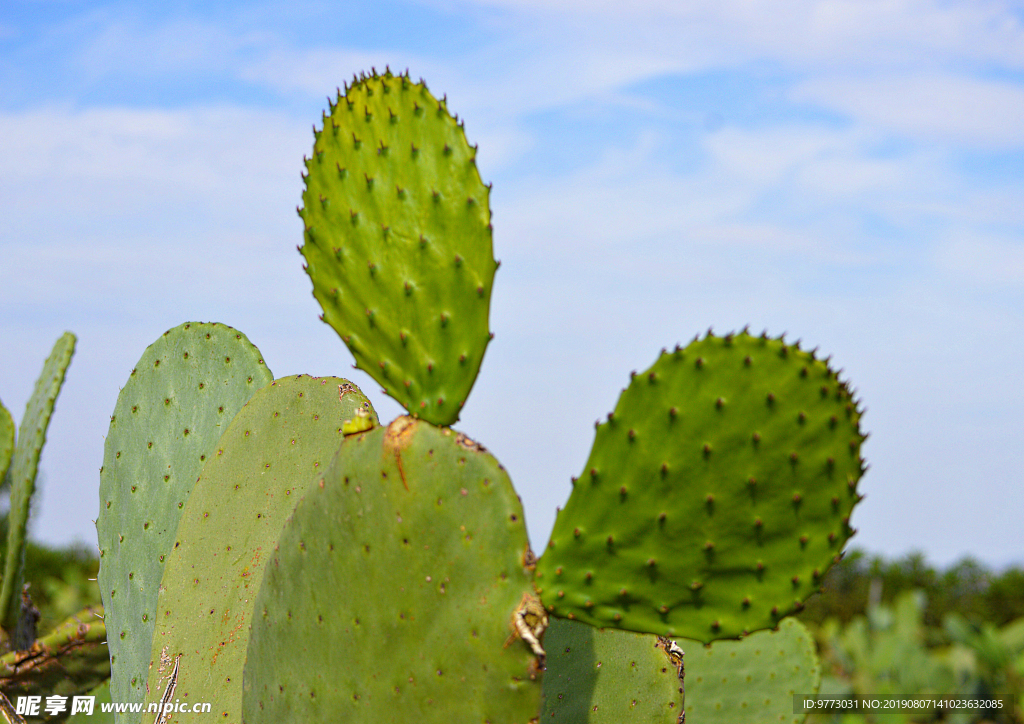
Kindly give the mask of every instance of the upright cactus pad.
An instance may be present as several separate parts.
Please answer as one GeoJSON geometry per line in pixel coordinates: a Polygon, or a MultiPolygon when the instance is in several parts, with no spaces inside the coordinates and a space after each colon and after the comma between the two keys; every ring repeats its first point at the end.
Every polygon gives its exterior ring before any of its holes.
{"type": "Polygon", "coordinates": [[[543,678],[544,708],[541,721],[559,724],[626,724],[630,722],[649,724],[678,724],[682,721],[684,698],[683,650],[670,641],[656,636],[611,629],[598,629],[588,624],[553,618],[544,639],[548,663],[543,678]]]}
{"type": "MultiPolygon", "coordinates": [[[[232,421],[217,444],[184,507],[160,586],[145,699],[147,704],[159,702],[169,686],[169,676],[177,663],[175,697],[189,703],[208,702],[214,706],[213,719],[222,724],[241,723],[242,673],[254,600],[278,536],[300,497],[327,466],[343,438],[343,424],[365,409],[376,419],[365,396],[351,383],[341,378],[300,376],[280,379],[258,391],[232,421]]],[[[167,723],[190,721],[190,715],[172,714],[167,723]]]]}
{"type": "Polygon", "coordinates": [[[258,351],[243,334],[226,325],[188,322],[166,332],[144,352],[119,395],[109,426],[100,478],[100,513],[97,524],[101,561],[98,582],[106,611],[112,669],[112,695],[117,702],[138,703],[144,698],[157,601],[166,556],[170,553],[181,512],[194,484],[231,420],[253,394],[274,379],[258,351]]]}
{"type": "Polygon", "coordinates": [[[489,205],[489,187],[483,184],[475,164],[476,148],[468,145],[462,125],[449,114],[444,100],[436,100],[422,83],[412,83],[406,76],[374,75],[354,81],[325,116],[323,130],[315,131],[313,155],[306,162],[304,206],[299,212],[305,225],[303,253],[316,298],[324,310],[323,319],[339,333],[358,364],[413,415],[439,425],[453,424],[474,382],[489,338],[488,313],[494,272],[489,205]]]}
{"type": "MultiPolygon", "coordinates": [[[[56,342],[36,383],[20,424],[8,472],[11,487],[7,548],[0,599],[0,623],[7,632],[16,632],[20,613],[20,597],[23,581],[25,535],[41,452],[46,439],[46,431],[76,345],[76,336],[66,331],[56,342]]],[[[15,647],[27,646],[31,642],[15,640],[15,647]]]]}
{"type": "Polygon", "coordinates": [[[9,411],[0,402],[0,485],[4,482],[14,449],[15,435],[15,425],[9,411]]]}
{"type": "Polygon", "coordinates": [[[593,450],[567,504],[558,517],[547,549],[538,564],[537,577],[545,605],[555,614],[603,626],[709,641],[774,626],[820,587],[822,578],[850,535],[849,516],[859,497],[855,487],[861,474],[859,410],[848,389],[824,360],[779,340],[746,335],[711,336],[662,355],[649,370],[635,377],[607,421],[598,426],[593,450]]]}
{"type": "Polygon", "coordinates": [[[245,676],[244,720],[249,724],[284,722],[481,722],[526,724],[538,715],[541,699],[538,663],[527,642],[517,637],[513,620],[544,615],[532,595],[529,549],[521,505],[503,468],[482,447],[454,431],[403,417],[384,428],[348,437],[324,476],[297,507],[276,548],[257,599],[245,676]]]}
{"type": "Polygon", "coordinates": [[[777,631],[761,631],[739,641],[719,641],[706,648],[695,642],[679,641],[687,649],[686,708],[687,721],[709,724],[800,724],[805,718],[804,714],[794,714],[794,696],[813,697],[817,694],[820,678],[820,669],[812,636],[803,624],[793,618],[782,621],[777,631]]]}

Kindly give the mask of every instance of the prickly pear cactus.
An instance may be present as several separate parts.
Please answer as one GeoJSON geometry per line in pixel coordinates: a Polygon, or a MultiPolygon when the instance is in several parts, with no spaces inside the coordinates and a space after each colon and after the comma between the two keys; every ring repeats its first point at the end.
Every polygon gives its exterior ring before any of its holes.
{"type": "Polygon", "coordinates": [[[56,342],[37,381],[20,424],[8,472],[11,488],[7,549],[0,600],[0,624],[6,632],[13,633],[14,649],[29,646],[32,636],[25,641],[18,630],[20,611],[20,597],[23,583],[25,535],[40,457],[50,419],[76,344],[76,336],[66,331],[56,342]]]}
{"type": "Polygon", "coordinates": [[[475,164],[476,148],[468,145],[462,125],[448,113],[445,100],[437,101],[423,84],[389,73],[356,79],[324,116],[323,129],[315,132],[313,155],[306,162],[304,205],[299,211],[305,225],[303,253],[324,320],[338,332],[361,367],[412,415],[442,426],[454,423],[476,377],[489,338],[488,311],[494,273],[488,187],[483,184],[475,164]]]}
{"type": "Polygon", "coordinates": [[[12,700],[20,696],[73,696],[85,693],[109,678],[110,670],[106,640],[107,636],[102,609],[90,607],[67,619],[23,650],[9,652],[0,659],[0,690],[12,700]]]}
{"type": "Polygon", "coordinates": [[[297,507],[277,546],[256,604],[245,677],[244,721],[250,724],[290,721],[398,722],[526,722],[535,720],[542,700],[537,653],[517,633],[517,619],[528,637],[541,633],[543,611],[532,595],[530,555],[521,505],[502,466],[480,446],[460,433],[402,416],[388,427],[348,437],[328,470],[297,507]]]}
{"type": "Polygon", "coordinates": [[[826,362],[779,339],[742,334],[707,338],[663,354],[650,369],[634,378],[606,422],[598,426],[593,450],[567,504],[557,517],[549,544],[536,569],[544,603],[555,615],[607,626],[707,641],[774,626],[819,588],[823,576],[850,535],[849,516],[859,497],[855,487],[861,474],[859,409],[848,388],[826,362]]]}
{"type": "MultiPolygon", "coordinates": [[[[326,467],[343,439],[343,425],[363,409],[377,421],[364,394],[355,386],[341,378],[300,376],[280,379],[258,391],[227,427],[185,504],[161,582],[145,697],[146,704],[160,702],[168,690],[186,703],[210,702],[216,721],[231,724],[241,723],[242,674],[254,601],[276,541],[296,502],[326,467]]],[[[171,714],[166,724],[189,721],[190,715],[171,714]]]]}
{"type": "Polygon", "coordinates": [[[184,505],[197,478],[231,420],[255,392],[273,380],[260,352],[241,332],[222,324],[189,322],[167,331],[144,352],[119,394],[105,444],[104,461],[100,476],[100,513],[97,524],[101,560],[98,581],[106,612],[112,668],[112,695],[117,702],[138,703],[144,699],[159,586],[184,505]]]}
{"type": "Polygon", "coordinates": [[[733,724],[740,721],[749,724],[800,724],[806,718],[804,713],[794,714],[794,696],[811,697],[816,695],[820,680],[820,673],[813,638],[804,625],[794,618],[788,618],[781,623],[777,631],[761,631],[738,641],[719,641],[704,647],[697,642],[682,640],[678,643],[686,649],[686,721],[708,724],[733,724]]]}
{"type": "Polygon", "coordinates": [[[651,635],[612,629],[599,629],[584,623],[552,618],[550,628],[543,637],[548,659],[543,681],[544,705],[541,721],[562,724],[622,724],[626,722],[677,724],[682,720],[684,700],[683,651],[671,641],[651,635]]]}
{"type": "Polygon", "coordinates": [[[0,402],[0,485],[4,480],[10,463],[14,448],[15,434],[15,426],[12,417],[7,409],[0,402]]]}

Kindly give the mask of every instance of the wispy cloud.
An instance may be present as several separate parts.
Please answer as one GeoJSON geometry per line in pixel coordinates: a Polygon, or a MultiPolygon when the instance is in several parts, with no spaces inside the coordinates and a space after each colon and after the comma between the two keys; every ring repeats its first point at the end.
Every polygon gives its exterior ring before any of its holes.
{"type": "Polygon", "coordinates": [[[539,0],[480,0],[466,5],[479,5],[548,18],[552,35],[572,22],[577,31],[562,37],[567,45],[589,45],[596,56],[597,40],[609,41],[610,48],[632,51],[635,56],[670,58],[691,68],[766,60],[807,70],[812,63],[821,69],[840,66],[921,68],[954,62],[984,62],[1024,68],[1024,26],[1020,12],[1011,5],[995,0],[945,3],[932,0],[885,1],[807,0],[786,3],[706,0],[684,3],[662,0],[624,4],[611,0],[570,0],[553,4],[539,0]]]}
{"type": "Polygon", "coordinates": [[[1024,147],[1024,88],[1019,83],[1003,82],[959,75],[926,74],[911,76],[886,76],[871,78],[851,78],[821,77],[797,84],[791,91],[791,97],[797,102],[814,104],[837,111],[855,120],[916,141],[938,140],[964,147],[994,150],[1024,147]]]}
{"type": "Polygon", "coordinates": [[[126,215],[136,224],[159,210],[187,208],[194,214],[211,214],[215,208],[257,209],[288,186],[298,189],[302,155],[312,140],[308,128],[278,112],[231,107],[212,107],[175,110],[124,108],[93,108],[78,110],[68,107],[49,106],[25,112],[0,114],[0,135],[7,141],[0,161],[0,187],[9,203],[15,204],[22,212],[8,224],[30,223],[29,218],[46,218],[58,208],[64,221],[91,222],[114,215],[126,215]]]}

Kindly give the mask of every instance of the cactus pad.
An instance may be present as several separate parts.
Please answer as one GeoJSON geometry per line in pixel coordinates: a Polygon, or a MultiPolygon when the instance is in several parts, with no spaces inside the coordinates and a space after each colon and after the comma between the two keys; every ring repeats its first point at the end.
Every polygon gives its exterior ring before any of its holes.
{"type": "Polygon", "coordinates": [[[15,436],[15,425],[9,411],[0,402],[0,485],[4,484],[6,473],[10,463],[14,448],[15,436]]]}
{"type": "Polygon", "coordinates": [[[820,669],[812,636],[798,620],[790,618],[783,621],[777,631],[761,631],[738,641],[719,641],[705,648],[696,642],[679,641],[687,650],[686,707],[687,721],[709,724],[732,724],[737,721],[746,724],[800,724],[805,718],[804,714],[794,714],[794,696],[811,697],[816,695],[820,679],[820,669]]]}
{"type": "Polygon", "coordinates": [[[779,340],[745,334],[706,337],[682,349],[663,353],[649,370],[634,377],[607,421],[599,425],[590,458],[567,504],[557,517],[549,544],[536,569],[544,603],[557,616],[575,618],[596,625],[709,641],[774,626],[820,587],[823,576],[850,535],[849,516],[859,497],[855,487],[863,469],[858,407],[849,390],[824,360],[779,340]]]}
{"type": "Polygon", "coordinates": [[[672,642],[650,635],[612,629],[599,629],[583,623],[553,618],[543,641],[548,655],[543,682],[544,710],[540,721],[570,724],[623,724],[631,722],[678,724],[683,714],[683,658],[681,649],[674,647],[672,642]]]}
{"type": "Polygon", "coordinates": [[[188,322],[166,332],[144,352],[119,395],[109,426],[100,478],[100,511],[97,528],[101,559],[98,581],[111,635],[109,643],[113,673],[112,696],[118,702],[135,703],[143,701],[160,581],[184,505],[207,459],[211,457],[224,430],[249,398],[273,379],[259,352],[242,333],[226,325],[188,322]]]}
{"type": "Polygon", "coordinates": [[[323,130],[315,131],[313,155],[306,162],[304,206],[299,212],[305,224],[303,253],[324,320],[338,332],[361,367],[414,416],[443,426],[455,422],[473,384],[489,340],[488,313],[494,273],[488,187],[483,184],[475,164],[476,148],[468,145],[462,125],[448,113],[445,101],[437,101],[422,83],[412,83],[406,76],[374,75],[353,82],[324,117],[323,130]]]}
{"type": "Polygon", "coordinates": [[[542,698],[536,660],[528,645],[514,635],[513,613],[528,610],[532,589],[529,550],[521,505],[504,470],[482,447],[454,431],[402,416],[388,427],[348,437],[321,481],[306,494],[279,541],[257,599],[245,676],[244,720],[250,724],[288,721],[401,722],[517,722],[525,724],[537,716],[542,698]]]}
{"type": "MultiPolygon", "coordinates": [[[[75,349],[76,336],[66,331],[56,342],[37,380],[20,425],[8,472],[11,488],[6,557],[0,594],[0,623],[7,632],[17,631],[20,612],[19,604],[23,581],[25,535],[38,466],[50,419],[68,367],[75,349]]],[[[29,641],[14,641],[16,647],[27,646],[29,641]]]]}
{"type": "MultiPolygon", "coordinates": [[[[360,409],[371,409],[359,388],[340,378],[299,376],[280,379],[256,392],[226,429],[185,504],[161,580],[145,703],[159,702],[168,686],[170,670],[178,663],[175,696],[186,702],[211,702],[216,721],[228,724],[241,722],[242,674],[253,603],[276,540],[300,496],[326,467],[343,438],[342,427],[360,409]]],[[[167,724],[178,721],[178,714],[172,714],[167,724]]]]}

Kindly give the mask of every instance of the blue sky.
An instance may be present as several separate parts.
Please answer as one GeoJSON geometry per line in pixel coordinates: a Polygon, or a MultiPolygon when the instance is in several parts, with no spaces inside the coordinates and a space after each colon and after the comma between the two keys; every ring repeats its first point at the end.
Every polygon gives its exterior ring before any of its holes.
{"type": "Polygon", "coordinates": [[[659,350],[712,327],[722,333],[749,325],[831,352],[866,404],[867,499],[854,513],[855,545],[891,556],[919,550],[941,565],[969,553],[994,566],[1024,562],[1024,484],[1020,457],[1024,384],[1024,10],[1020,3],[841,0],[648,2],[506,0],[453,2],[125,3],[7,0],[0,11],[0,398],[19,420],[49,346],[68,328],[80,339],[44,452],[42,489],[31,521],[34,537],[53,543],[93,540],[103,439],[119,388],[146,346],[168,328],[192,319],[236,326],[259,346],[276,376],[299,373],[348,375],[370,395],[385,420],[399,412],[352,363],[340,339],[322,324],[298,255],[302,160],[329,93],[356,72],[387,65],[425,79],[465,121],[485,181],[491,181],[498,273],[492,307],[493,342],[458,427],[488,446],[507,467],[523,499],[534,545],[539,550],[591,446],[593,421],[612,409],[630,370],[649,367],[659,350]]]}

